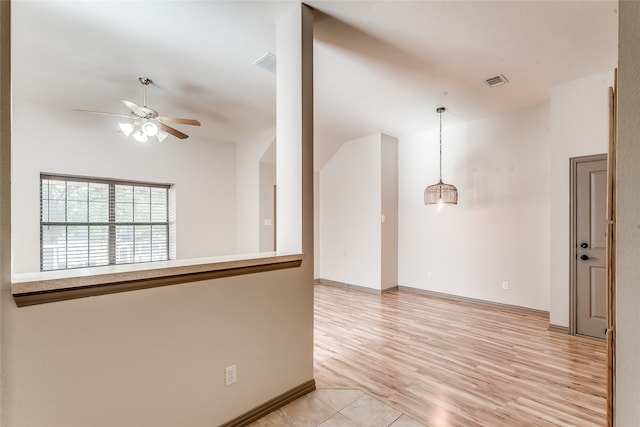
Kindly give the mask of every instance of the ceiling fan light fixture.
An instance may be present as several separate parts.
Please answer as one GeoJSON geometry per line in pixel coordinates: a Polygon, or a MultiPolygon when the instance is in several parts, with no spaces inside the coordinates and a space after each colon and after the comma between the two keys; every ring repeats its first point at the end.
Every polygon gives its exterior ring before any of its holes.
{"type": "Polygon", "coordinates": [[[137,141],[143,143],[148,142],[148,136],[141,130],[135,130],[137,131],[133,133],[133,138],[137,141]]]}
{"type": "Polygon", "coordinates": [[[170,135],[182,140],[188,138],[188,135],[172,127],[173,124],[196,126],[201,126],[201,124],[197,119],[180,118],[164,116],[159,116],[157,111],[147,106],[147,86],[153,84],[153,81],[147,77],[142,76],[137,79],[143,87],[143,105],[140,106],[133,102],[122,99],[120,100],[130,111],[129,115],[99,111],[73,109],[77,111],[105,115],[123,117],[131,122],[122,122],[118,123],[121,133],[127,137],[132,136],[136,141],[144,143],[149,141],[150,137],[157,137],[159,142],[163,140],[170,135]]]}
{"type": "Polygon", "coordinates": [[[149,137],[156,136],[158,132],[158,127],[155,123],[151,122],[146,122],[142,124],[141,129],[144,134],[149,137]]]}
{"type": "Polygon", "coordinates": [[[158,130],[157,134],[156,135],[158,142],[162,142],[169,134],[166,132],[162,130],[158,130]]]}
{"type": "Polygon", "coordinates": [[[124,135],[128,137],[133,131],[133,125],[130,123],[118,123],[119,126],[124,135]]]}

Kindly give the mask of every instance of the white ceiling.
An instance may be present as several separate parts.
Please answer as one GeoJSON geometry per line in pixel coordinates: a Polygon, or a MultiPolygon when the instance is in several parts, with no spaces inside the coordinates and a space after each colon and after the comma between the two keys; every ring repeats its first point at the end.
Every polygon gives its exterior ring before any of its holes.
{"type": "MultiPolygon", "coordinates": [[[[397,137],[427,130],[437,125],[436,106],[446,106],[449,122],[475,120],[548,101],[550,86],[617,67],[617,1],[338,1],[312,0],[307,3],[316,9],[314,66],[315,78],[315,122],[318,164],[323,164],[341,142],[381,131],[397,137]],[[511,81],[506,85],[489,89],[483,79],[501,73],[511,81]]],[[[179,127],[193,137],[235,141],[275,123],[275,75],[251,64],[264,53],[275,52],[275,22],[295,4],[289,1],[16,1],[13,5],[13,59],[14,95],[38,103],[71,124],[114,129],[109,117],[70,112],[74,108],[127,113],[119,99],[142,103],[142,88],[135,77],[146,74],[157,83],[148,91],[148,105],[165,115],[200,119],[203,128],[179,127]]]]}

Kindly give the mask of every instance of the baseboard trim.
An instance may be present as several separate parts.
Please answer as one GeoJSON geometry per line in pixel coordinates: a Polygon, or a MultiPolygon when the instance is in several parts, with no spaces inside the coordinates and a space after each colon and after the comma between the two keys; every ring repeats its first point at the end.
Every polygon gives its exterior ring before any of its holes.
{"type": "Polygon", "coordinates": [[[550,322],[548,329],[549,331],[561,333],[565,334],[569,334],[569,327],[552,324],[550,322]]]}
{"type": "Polygon", "coordinates": [[[219,426],[220,427],[244,427],[256,421],[277,409],[315,390],[316,389],[315,380],[312,379],[258,406],[242,415],[231,420],[219,426]]]}
{"type": "MultiPolygon", "coordinates": [[[[381,291],[367,287],[340,282],[327,279],[320,278],[315,280],[315,283],[320,284],[347,288],[375,294],[380,294],[392,291],[403,291],[412,292],[445,299],[482,305],[490,307],[503,309],[543,317],[548,319],[550,315],[548,311],[540,310],[519,306],[466,297],[405,286],[395,286],[381,291]]],[[[568,328],[550,324],[549,329],[558,332],[568,333],[568,328]]]]}
{"type": "Polygon", "coordinates": [[[375,289],[363,286],[356,285],[332,280],[319,278],[315,280],[315,283],[352,289],[380,295],[381,294],[387,292],[398,290],[398,287],[396,286],[382,290],[375,289]]]}
{"type": "Polygon", "coordinates": [[[398,290],[403,291],[413,292],[426,295],[455,301],[472,303],[486,306],[494,308],[498,308],[542,317],[549,319],[549,311],[540,310],[519,306],[483,300],[450,294],[404,286],[398,286],[398,290]]]}

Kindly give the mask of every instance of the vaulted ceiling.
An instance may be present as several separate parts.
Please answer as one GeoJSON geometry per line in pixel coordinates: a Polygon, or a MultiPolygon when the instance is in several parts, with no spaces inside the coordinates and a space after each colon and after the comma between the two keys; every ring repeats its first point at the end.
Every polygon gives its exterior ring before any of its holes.
{"type": "MultiPolygon", "coordinates": [[[[436,106],[446,106],[450,121],[470,121],[546,102],[551,86],[617,67],[617,1],[337,1],[313,0],[306,2],[316,10],[314,66],[315,78],[315,131],[320,164],[332,153],[331,147],[343,141],[382,131],[397,137],[430,129],[437,124],[436,106]],[[485,85],[485,78],[504,73],[510,83],[494,88],[485,85]]],[[[252,64],[265,52],[275,52],[275,22],[294,5],[291,1],[18,1],[13,4],[13,61],[14,97],[19,96],[47,109],[72,125],[112,129],[114,124],[103,116],[89,117],[70,111],[75,108],[127,113],[119,98],[142,103],[142,89],[136,78],[145,74],[157,83],[148,90],[148,104],[165,115],[199,118],[203,127],[189,130],[192,137],[236,141],[275,122],[275,75],[252,64]]]]}

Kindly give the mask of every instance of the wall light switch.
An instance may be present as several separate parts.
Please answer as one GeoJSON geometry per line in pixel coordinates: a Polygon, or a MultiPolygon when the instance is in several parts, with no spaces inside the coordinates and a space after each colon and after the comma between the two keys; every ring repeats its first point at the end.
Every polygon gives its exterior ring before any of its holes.
{"type": "Polygon", "coordinates": [[[384,213],[382,216],[381,214],[381,223],[385,223],[385,219],[386,220],[384,213]]]}
{"type": "Polygon", "coordinates": [[[264,221],[264,225],[267,226],[272,226],[272,220],[270,219],[265,219],[264,221]]]}
{"type": "Polygon", "coordinates": [[[232,365],[225,368],[225,385],[228,386],[233,384],[237,381],[236,370],[236,365],[232,365]]]}

